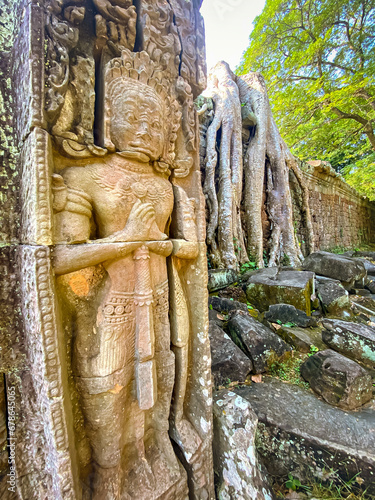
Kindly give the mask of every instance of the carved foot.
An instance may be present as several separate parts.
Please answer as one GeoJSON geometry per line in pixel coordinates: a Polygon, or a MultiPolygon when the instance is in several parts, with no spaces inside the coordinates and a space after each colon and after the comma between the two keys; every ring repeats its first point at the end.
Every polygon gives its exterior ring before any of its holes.
{"type": "Polygon", "coordinates": [[[172,438],[181,448],[188,462],[190,462],[191,459],[197,452],[202,443],[201,439],[197,432],[192,425],[187,419],[183,418],[181,420],[174,422],[170,433],[172,438]]]}
{"type": "Polygon", "coordinates": [[[93,485],[93,491],[92,500],[119,500],[120,496],[121,470],[120,465],[109,469],[105,469],[96,464],[95,465],[95,473],[93,485]]]}

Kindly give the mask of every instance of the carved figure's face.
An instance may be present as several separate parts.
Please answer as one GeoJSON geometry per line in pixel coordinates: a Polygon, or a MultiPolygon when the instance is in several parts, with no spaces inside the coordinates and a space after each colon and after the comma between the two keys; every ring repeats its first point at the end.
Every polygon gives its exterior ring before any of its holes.
{"type": "Polygon", "coordinates": [[[133,81],[128,81],[122,94],[112,101],[112,114],[110,126],[111,135],[111,139],[117,150],[121,152],[126,152],[135,157],[145,155],[152,161],[159,159],[162,153],[165,139],[164,134],[164,107],[161,99],[155,91],[149,86],[133,81]]]}

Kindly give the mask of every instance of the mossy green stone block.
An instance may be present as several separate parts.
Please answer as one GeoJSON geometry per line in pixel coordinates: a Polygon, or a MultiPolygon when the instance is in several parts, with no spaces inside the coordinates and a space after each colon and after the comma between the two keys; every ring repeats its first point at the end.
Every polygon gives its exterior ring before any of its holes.
{"type": "Polygon", "coordinates": [[[305,271],[278,270],[277,268],[270,268],[262,270],[251,277],[247,283],[246,293],[248,300],[251,304],[262,312],[268,310],[269,306],[273,304],[283,303],[293,305],[298,309],[305,311],[307,315],[311,315],[311,295],[314,294],[314,273],[305,271]]]}

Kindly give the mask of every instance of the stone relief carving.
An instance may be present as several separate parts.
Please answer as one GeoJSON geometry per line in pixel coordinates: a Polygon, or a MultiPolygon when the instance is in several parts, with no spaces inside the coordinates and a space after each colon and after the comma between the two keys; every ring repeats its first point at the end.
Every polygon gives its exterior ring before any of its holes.
{"type": "Polygon", "coordinates": [[[97,42],[97,48],[103,48],[106,44],[114,55],[120,55],[123,49],[128,49],[133,50],[136,37],[136,23],[137,17],[136,8],[133,4],[132,0],[93,0],[98,12],[95,17],[97,42]]]}
{"type": "MultiPolygon", "coordinates": [[[[190,2],[181,2],[178,11],[169,1],[85,0],[51,0],[26,2],[15,0],[19,27],[12,51],[15,98],[15,137],[20,138],[17,191],[19,242],[2,250],[7,285],[1,294],[15,318],[2,345],[1,364],[7,387],[13,387],[16,395],[16,447],[17,493],[20,498],[135,499],[213,499],[210,355],[208,340],[204,199],[202,195],[197,147],[197,119],[192,105],[197,85],[181,74],[183,46],[179,16],[192,19],[190,2]]],[[[1,454],[0,492],[6,483],[6,454],[1,454]]],[[[5,412],[0,398],[1,443],[4,439],[5,412]]]]}
{"type": "Polygon", "coordinates": [[[177,76],[180,63],[180,59],[181,45],[176,25],[173,22],[173,11],[170,4],[167,0],[142,0],[140,3],[140,24],[142,31],[142,50],[146,51],[154,62],[159,65],[164,70],[168,69],[173,77],[177,76]]]}
{"type": "MultiPolygon", "coordinates": [[[[87,438],[85,453],[91,454],[93,462],[93,498],[159,498],[168,493],[173,498],[185,498],[187,494],[186,472],[179,463],[172,445],[171,437],[193,464],[203,462],[202,437],[184,412],[189,366],[190,313],[181,277],[182,268],[197,258],[199,251],[194,198],[189,198],[185,190],[169,179],[172,169],[181,170],[181,165],[175,162],[175,147],[181,116],[179,103],[173,96],[176,91],[169,72],[163,72],[145,51],[134,53],[124,49],[120,58],[111,59],[105,68],[103,145],[111,153],[102,160],[82,166],[70,166],[53,175],[55,250],[55,271],[68,314],[64,319],[65,329],[70,332],[72,380],[85,424],[83,433],[87,438]],[[168,236],[172,210],[174,214],[175,239],[168,236]],[[77,296],[88,300],[77,302],[77,296]]],[[[211,485],[202,480],[203,497],[209,498],[211,485]]],[[[183,176],[190,172],[186,167],[183,176]]]]}
{"type": "Polygon", "coordinates": [[[56,142],[65,156],[77,157],[104,156],[105,150],[94,145],[93,131],[95,103],[95,62],[92,54],[76,49],[82,42],[80,38],[80,26],[85,19],[86,11],[83,0],[76,0],[68,3],[63,0],[50,0],[46,9],[46,85],[47,89],[45,103],[46,115],[56,142]]]}

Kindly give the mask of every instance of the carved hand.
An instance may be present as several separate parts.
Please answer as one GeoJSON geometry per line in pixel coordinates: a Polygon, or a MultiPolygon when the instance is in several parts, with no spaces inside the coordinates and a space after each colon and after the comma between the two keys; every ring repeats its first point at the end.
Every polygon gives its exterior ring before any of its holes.
{"type": "Polygon", "coordinates": [[[123,230],[118,232],[113,235],[113,241],[144,241],[148,240],[151,227],[155,222],[155,210],[151,203],[144,203],[140,200],[137,200],[131,211],[125,227],[123,230]]]}

